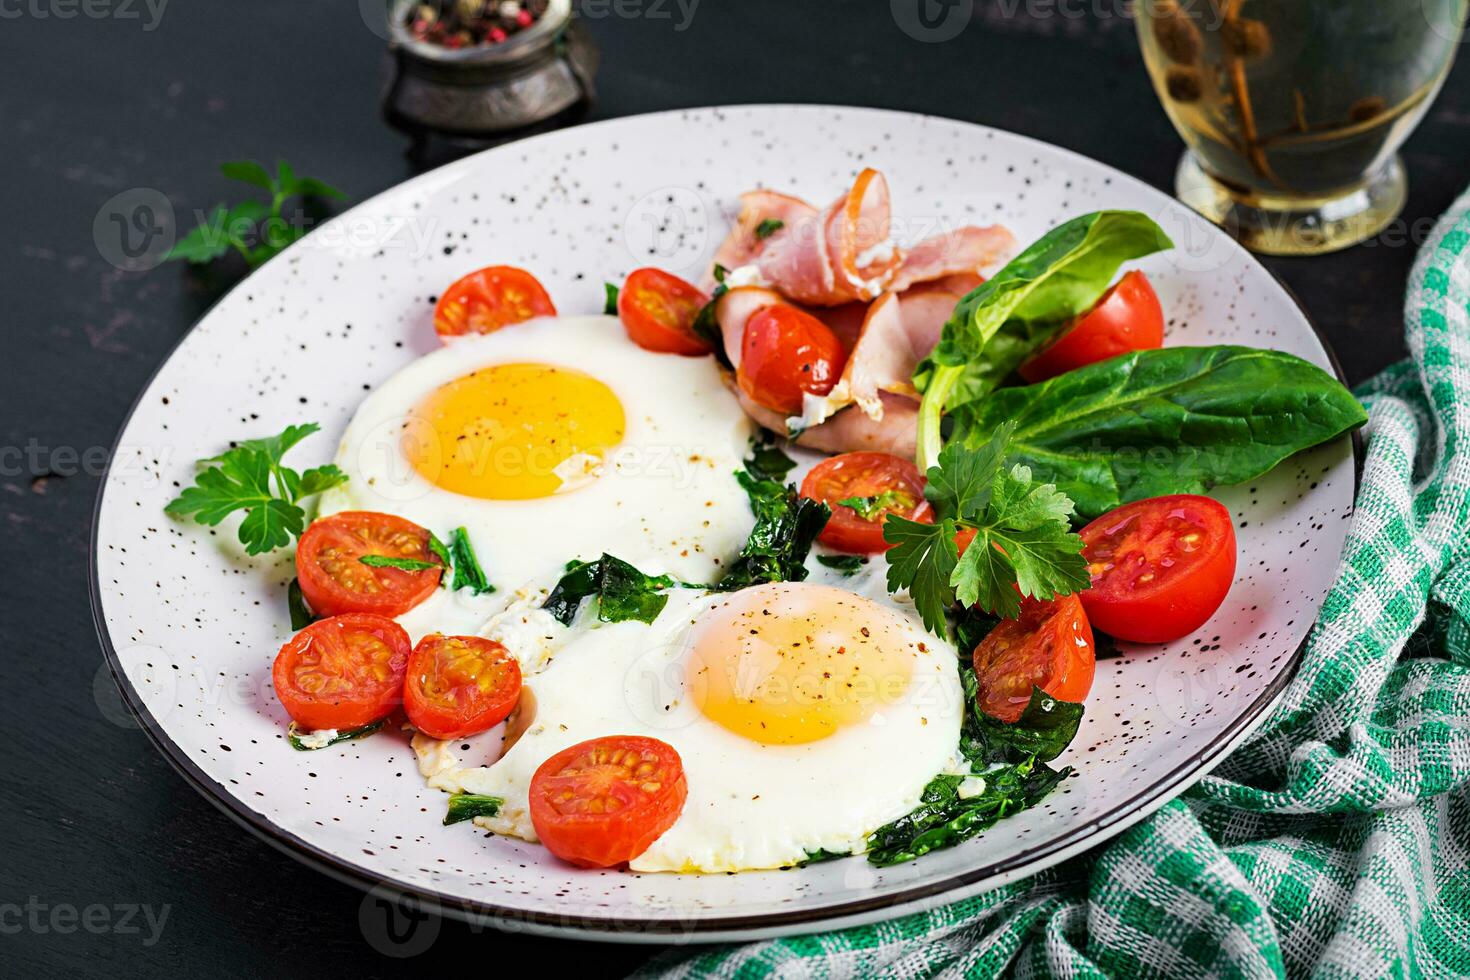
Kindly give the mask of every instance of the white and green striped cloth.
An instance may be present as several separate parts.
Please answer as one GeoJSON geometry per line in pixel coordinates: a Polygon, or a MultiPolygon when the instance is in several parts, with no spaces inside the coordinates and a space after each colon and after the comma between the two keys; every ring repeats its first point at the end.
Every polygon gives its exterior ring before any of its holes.
{"type": "Polygon", "coordinates": [[[1038,876],[962,902],[874,926],[732,947],[706,947],[672,953],[653,962],[642,975],[741,977],[957,976],[1164,977],[1470,977],[1470,445],[1470,197],[1468,193],[1441,222],[1414,268],[1405,310],[1410,357],[1358,391],[1370,412],[1362,487],[1337,583],[1326,599],[1299,673],[1264,726],[1213,773],[1143,823],[1090,853],[1038,876]]]}

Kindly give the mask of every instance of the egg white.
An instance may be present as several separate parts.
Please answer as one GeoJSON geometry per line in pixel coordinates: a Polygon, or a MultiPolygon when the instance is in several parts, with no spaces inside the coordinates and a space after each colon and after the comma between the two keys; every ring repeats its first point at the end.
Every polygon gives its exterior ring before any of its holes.
{"type": "Polygon", "coordinates": [[[722,382],[714,359],[648,353],[631,342],[616,317],[541,318],[487,335],[465,336],[405,367],[364,399],[342,438],[336,461],[350,479],[322,497],[321,514],[350,510],[382,511],[404,517],[442,536],[463,525],[490,580],[503,593],[554,578],[569,559],[593,559],[605,550],[650,572],[666,572],[691,582],[717,579],[721,561],[738,552],[753,523],[746,495],[733,477],[747,450],[752,425],[722,382]],[[537,499],[489,500],[448,492],[420,476],[400,451],[399,436],[413,408],[441,386],[493,364],[540,363],[582,371],[607,384],[622,404],[626,425],[624,441],[610,452],[600,475],[577,488],[537,499]]]}
{"type": "Polygon", "coordinates": [[[671,744],[682,757],[689,796],[677,822],[629,865],[635,871],[721,872],[789,867],[819,849],[843,853],[861,852],[867,834],[913,809],[930,778],[954,767],[963,705],[955,647],[926,633],[911,605],[888,596],[879,575],[869,571],[841,582],[843,588],[857,588],[902,622],[899,635],[928,651],[915,659],[911,681],[901,701],[884,705],[870,719],[813,742],[786,745],[752,742],[708,719],[692,701],[682,683],[691,627],[716,604],[731,597],[676,590],[655,623],[598,624],[586,607],[571,628],[563,627],[541,610],[529,606],[507,612],[486,628],[520,659],[526,675],[521,716],[507,726],[518,736],[501,758],[489,766],[468,767],[458,758],[459,744],[414,736],[421,772],[434,788],[492,795],[506,800],[498,816],[476,820],[486,829],[532,841],[538,839],[528,813],[528,785],[539,764],[559,750],[587,739],[614,734],[653,736],[671,744]]]}

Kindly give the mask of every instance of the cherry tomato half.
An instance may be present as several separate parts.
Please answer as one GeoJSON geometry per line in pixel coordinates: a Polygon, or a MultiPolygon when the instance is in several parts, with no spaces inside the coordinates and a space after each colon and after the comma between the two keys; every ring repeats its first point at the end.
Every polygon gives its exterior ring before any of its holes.
{"type": "Polygon", "coordinates": [[[614,867],[640,855],[677,820],[687,797],[687,784],[681,760],[673,747],[657,739],[638,736],[606,736],[576,744],[548,758],[533,774],[529,795],[530,813],[538,838],[558,857],[580,867],[614,867]]]}
{"type": "Polygon", "coordinates": [[[389,618],[370,614],[349,614],[321,620],[304,628],[282,647],[273,665],[272,680],[279,700],[292,719],[309,730],[348,729],[367,725],[387,717],[401,703],[405,672],[410,654],[410,640],[403,628],[389,618]]]}
{"type": "Polygon", "coordinates": [[[1145,274],[1136,270],[1128,273],[1117,283],[1086,313],[1052,343],[1019,367],[1019,373],[1029,382],[1036,383],[1086,365],[1136,350],[1160,348],[1163,342],[1164,318],[1160,302],[1145,274]]]}
{"type": "Polygon", "coordinates": [[[753,312],[745,324],[737,380],[745,394],[760,405],[787,415],[796,415],[802,411],[803,394],[826,395],[840,378],[847,356],[846,350],[834,332],[817,318],[790,305],[772,305],[753,312]]]}
{"type": "Polygon", "coordinates": [[[489,266],[466,275],[451,285],[437,301],[434,316],[435,330],[443,338],[472,333],[491,333],[506,326],[542,316],[555,316],[557,311],[545,289],[534,276],[524,270],[509,266],[489,266]]]}
{"type": "Polygon", "coordinates": [[[1094,676],[1094,636],[1083,606],[1075,594],[1044,601],[1024,597],[1019,618],[1001,622],[974,648],[973,663],[978,683],[980,711],[1004,722],[1019,720],[1036,686],[1061,701],[1081,703],[1089,692],[1094,676]]]}
{"type": "Polygon", "coordinates": [[[886,453],[861,450],[834,456],[818,464],[807,475],[800,486],[802,496],[828,503],[833,515],[817,540],[836,550],[857,554],[886,552],[892,546],[883,539],[882,525],[890,514],[925,523],[933,523],[932,505],[924,498],[925,480],[912,461],[886,453]],[[866,514],[839,501],[863,497],[866,514]]]}
{"type": "Polygon", "coordinates": [[[409,521],[390,514],[351,511],[334,514],[314,521],[299,540],[296,555],[296,570],[304,599],[315,614],[325,617],[360,611],[390,617],[402,615],[427,598],[439,585],[442,568],[412,570],[364,565],[360,559],[372,555],[438,564],[439,560],[429,548],[430,532],[409,521]]]}
{"type": "Polygon", "coordinates": [[[1093,521],[1081,530],[1093,586],[1081,596],[1089,616],[1099,629],[1120,639],[1146,643],[1168,642],[1190,634],[1204,624],[1222,604],[1233,582],[1237,557],[1235,533],[1228,509],[1211,498],[1193,495],[1171,495],[1126,504],[1093,521]]]}
{"type": "Polygon", "coordinates": [[[692,329],[696,317],[709,298],[699,289],[682,279],[654,268],[642,268],[631,273],[619,292],[617,305],[619,317],[631,339],[642,348],[656,352],[695,356],[709,353],[710,348],[692,329]]]}
{"type": "Polygon", "coordinates": [[[409,659],[404,689],[404,708],[409,719],[418,730],[437,739],[459,739],[488,730],[506,719],[518,701],[522,683],[519,665],[502,644],[482,637],[430,634],[423,637],[414,648],[409,659]]]}

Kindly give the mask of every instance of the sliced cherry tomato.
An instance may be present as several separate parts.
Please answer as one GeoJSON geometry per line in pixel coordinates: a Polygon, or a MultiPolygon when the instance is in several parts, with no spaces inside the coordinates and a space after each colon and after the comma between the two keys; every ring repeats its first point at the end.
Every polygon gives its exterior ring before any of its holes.
{"type": "Polygon", "coordinates": [[[509,266],[489,266],[466,275],[451,285],[437,301],[434,316],[435,329],[442,338],[472,333],[491,333],[506,326],[542,316],[555,316],[557,311],[545,289],[534,276],[524,270],[509,266]]]}
{"type": "Polygon", "coordinates": [[[1075,594],[1044,601],[1023,597],[1020,618],[1000,622],[973,651],[973,663],[978,683],[979,708],[986,714],[1007,723],[1019,720],[1036,686],[1061,701],[1081,703],[1089,692],[1094,676],[1094,637],[1083,605],[1075,594]]]}
{"type": "Polygon", "coordinates": [[[309,730],[348,729],[367,725],[387,717],[401,702],[406,668],[410,653],[410,640],[403,628],[389,618],[370,614],[349,614],[321,620],[304,628],[282,647],[272,667],[272,683],[283,706],[292,719],[309,730]]]}
{"type": "Polygon", "coordinates": [[[1039,382],[1077,368],[1136,350],[1160,348],[1163,342],[1164,318],[1160,302],[1145,274],[1136,270],[1128,273],[1055,341],[1020,366],[1019,372],[1028,382],[1039,382]]]}
{"type": "Polygon", "coordinates": [[[681,759],[671,746],[654,738],[636,736],[607,736],[576,744],[548,758],[532,776],[529,795],[531,819],[538,836],[550,851],[567,862],[584,867],[615,867],[640,855],[677,820],[687,798],[687,784],[681,759]]]}
{"type": "Polygon", "coordinates": [[[301,537],[296,552],[297,576],[306,602],[317,616],[330,616],[360,611],[390,617],[402,615],[427,598],[438,586],[442,572],[438,559],[429,548],[429,531],[395,515],[372,512],[343,512],[315,520],[301,537]],[[435,564],[435,568],[412,570],[363,564],[361,558],[372,555],[435,564]]]}
{"type": "Polygon", "coordinates": [[[828,503],[833,514],[817,540],[838,551],[858,554],[885,552],[892,546],[884,540],[882,525],[890,514],[925,523],[933,523],[933,508],[924,496],[925,480],[912,461],[882,452],[860,451],[834,456],[818,464],[806,475],[801,487],[802,496],[828,503]],[[840,501],[852,498],[863,498],[866,513],[840,501]]]}
{"type": "Polygon", "coordinates": [[[617,305],[619,317],[631,339],[642,348],[656,352],[694,356],[710,353],[710,347],[692,331],[696,317],[709,298],[696,287],[682,279],[654,268],[642,268],[631,273],[619,292],[617,305]]]}
{"type": "Polygon", "coordinates": [[[423,637],[414,648],[409,660],[404,689],[404,707],[409,719],[418,730],[437,739],[459,739],[488,730],[503,721],[515,707],[520,694],[522,680],[519,665],[502,644],[482,637],[430,634],[423,637]]]}
{"type": "Polygon", "coordinates": [[[1092,587],[1081,596],[1089,616],[1099,629],[1120,639],[1146,643],[1165,643],[1190,634],[1204,624],[1222,604],[1233,582],[1237,555],[1235,533],[1228,509],[1211,498],[1193,495],[1171,495],[1126,504],[1093,521],[1080,531],[1092,578],[1092,587]]]}
{"type": "Polygon", "coordinates": [[[745,324],[737,379],[743,391],[758,404],[788,416],[802,412],[803,394],[826,395],[840,378],[847,356],[846,350],[834,332],[817,318],[790,305],[772,305],[753,312],[745,324]]]}

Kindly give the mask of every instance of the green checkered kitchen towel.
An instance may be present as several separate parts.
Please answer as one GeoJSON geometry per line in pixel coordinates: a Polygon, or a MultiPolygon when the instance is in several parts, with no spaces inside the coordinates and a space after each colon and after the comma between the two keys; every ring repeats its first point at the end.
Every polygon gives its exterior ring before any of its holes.
{"type": "Polygon", "coordinates": [[[821,935],[671,953],[649,965],[643,976],[789,977],[1037,975],[1071,977],[1470,977],[1470,460],[1470,196],[1468,192],[1439,224],[1415,266],[1406,304],[1409,359],[1387,370],[1358,393],[1371,412],[1361,492],[1336,584],[1326,600],[1298,675],[1265,725],[1214,772],[1145,822],[1077,860],[987,894],[887,923],[821,935]]]}

